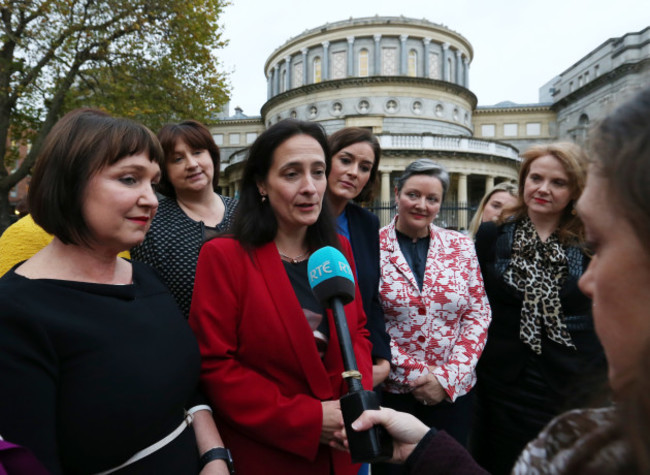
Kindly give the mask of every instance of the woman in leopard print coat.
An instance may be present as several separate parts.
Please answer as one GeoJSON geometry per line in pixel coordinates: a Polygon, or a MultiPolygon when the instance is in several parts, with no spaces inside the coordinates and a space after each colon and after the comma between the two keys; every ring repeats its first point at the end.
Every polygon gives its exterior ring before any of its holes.
{"type": "Polygon", "coordinates": [[[522,449],[555,416],[568,408],[583,405],[588,401],[578,396],[587,379],[604,376],[605,358],[595,333],[591,313],[591,302],[576,285],[590,261],[583,251],[583,226],[573,207],[585,186],[586,158],[578,146],[566,142],[532,147],[524,154],[520,172],[518,204],[500,224],[486,223],[479,229],[476,240],[476,249],[493,315],[485,350],[478,366],[477,401],[471,448],[478,462],[493,474],[508,473],[522,449]]]}

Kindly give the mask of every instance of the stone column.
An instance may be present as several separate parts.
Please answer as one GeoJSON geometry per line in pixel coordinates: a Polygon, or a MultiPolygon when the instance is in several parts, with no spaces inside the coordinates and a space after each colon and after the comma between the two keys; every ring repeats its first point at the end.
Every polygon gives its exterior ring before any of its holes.
{"type": "Polygon", "coordinates": [[[302,55],[303,71],[303,86],[308,84],[308,72],[309,68],[307,62],[307,60],[308,48],[303,48],[301,51],[302,55]]]}
{"type": "Polygon", "coordinates": [[[450,43],[443,43],[442,47],[443,51],[442,58],[442,80],[447,81],[448,81],[448,67],[449,69],[448,60],[450,43]]]}
{"type": "Polygon", "coordinates": [[[488,193],[493,187],[494,189],[494,181],[495,177],[489,175],[485,177],[485,193],[488,193]]]}
{"type": "MultiPolygon", "coordinates": [[[[390,171],[380,171],[381,175],[381,191],[380,196],[381,204],[384,205],[390,204],[391,200],[390,171]]],[[[379,217],[381,226],[387,225],[390,221],[390,209],[385,209],[387,210],[382,210],[379,217]]]]}
{"type": "Polygon", "coordinates": [[[461,59],[462,53],[458,50],[456,50],[456,84],[461,85],[463,85],[463,78],[462,61],[462,57],[461,59]]]}
{"type": "Polygon", "coordinates": [[[422,40],[424,45],[423,62],[423,77],[428,78],[430,77],[430,46],[431,38],[425,38],[422,40]]]}
{"type": "Polygon", "coordinates": [[[267,99],[270,99],[272,96],[272,92],[273,78],[272,69],[268,71],[267,82],[267,99]]]}
{"type": "Polygon", "coordinates": [[[468,229],[468,215],[467,208],[468,204],[467,181],[467,174],[459,173],[458,178],[457,203],[459,207],[458,218],[458,229],[468,229]]]}
{"type": "Polygon", "coordinates": [[[463,56],[464,74],[464,87],[468,88],[469,90],[469,60],[467,56],[463,56]]]}
{"type": "Polygon", "coordinates": [[[328,54],[329,48],[329,41],[321,42],[323,49],[322,67],[321,74],[321,80],[324,81],[329,79],[329,52],[328,54]]]}
{"type": "Polygon", "coordinates": [[[277,95],[279,92],[279,80],[280,82],[279,73],[279,64],[276,64],[273,69],[274,78],[273,85],[273,96],[277,95]]]}
{"type": "Polygon", "coordinates": [[[291,77],[292,73],[291,68],[291,57],[292,56],[288,55],[285,58],[286,78],[285,87],[285,91],[287,91],[291,89],[291,77]]]}
{"type": "Polygon", "coordinates": [[[408,38],[408,35],[400,35],[399,40],[400,38],[400,68],[399,75],[408,75],[408,60],[407,47],[406,42],[408,38]]]}
{"type": "Polygon", "coordinates": [[[355,36],[348,36],[347,39],[348,48],[347,55],[347,77],[355,77],[354,70],[354,46],[355,36]]]}
{"type": "Polygon", "coordinates": [[[374,44],[374,71],[372,75],[381,75],[381,47],[380,42],[382,34],[373,34],[374,44]]]}

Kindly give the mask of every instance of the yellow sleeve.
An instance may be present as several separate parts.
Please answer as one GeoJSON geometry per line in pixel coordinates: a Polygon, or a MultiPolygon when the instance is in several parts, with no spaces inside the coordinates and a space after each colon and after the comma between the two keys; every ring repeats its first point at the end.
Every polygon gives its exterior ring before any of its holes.
{"type": "Polygon", "coordinates": [[[33,221],[31,215],[27,215],[6,229],[0,237],[0,276],[2,276],[16,264],[31,257],[51,242],[53,237],[48,234],[33,221]]]}

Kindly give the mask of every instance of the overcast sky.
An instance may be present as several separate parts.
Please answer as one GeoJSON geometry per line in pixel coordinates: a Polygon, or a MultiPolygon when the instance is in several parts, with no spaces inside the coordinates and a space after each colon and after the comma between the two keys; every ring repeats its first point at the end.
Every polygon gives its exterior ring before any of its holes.
{"type": "Polygon", "coordinates": [[[479,105],[491,105],[507,100],[522,104],[538,102],[538,90],[543,84],[569,67],[608,39],[641,30],[650,24],[650,0],[642,0],[359,0],[231,0],[222,17],[223,35],[230,45],[216,53],[222,66],[230,74],[231,94],[230,114],[234,114],[234,108],[239,105],[247,116],[257,116],[266,99],[267,86],[263,68],[269,55],[291,37],[329,22],[369,16],[400,16],[421,19],[444,25],[466,37],[474,48],[474,57],[470,67],[470,89],[477,95],[479,105]]]}

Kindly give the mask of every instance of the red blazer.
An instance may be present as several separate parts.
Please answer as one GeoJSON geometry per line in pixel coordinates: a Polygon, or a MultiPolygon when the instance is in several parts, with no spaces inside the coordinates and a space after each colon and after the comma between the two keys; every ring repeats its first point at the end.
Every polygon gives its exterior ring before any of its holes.
{"type": "MultiPolygon", "coordinates": [[[[287,275],[274,242],[255,249],[251,257],[234,238],[217,238],[203,245],[198,261],[189,322],[197,337],[202,357],[201,381],[204,392],[212,404],[216,422],[226,445],[232,453],[237,473],[242,474],[356,474],[359,465],[352,465],[349,455],[319,443],[322,425],[322,401],[335,400],[348,391],[341,375],[343,364],[331,311],[327,311],[331,333],[325,359],[321,360],[310,328],[287,275]]],[[[345,306],[346,316],[364,386],[369,390],[372,385],[371,346],[365,326],[366,319],[357,287],[355,301],[345,306]]],[[[343,241],[343,249],[352,267],[354,262],[348,241],[343,241]]]]}

